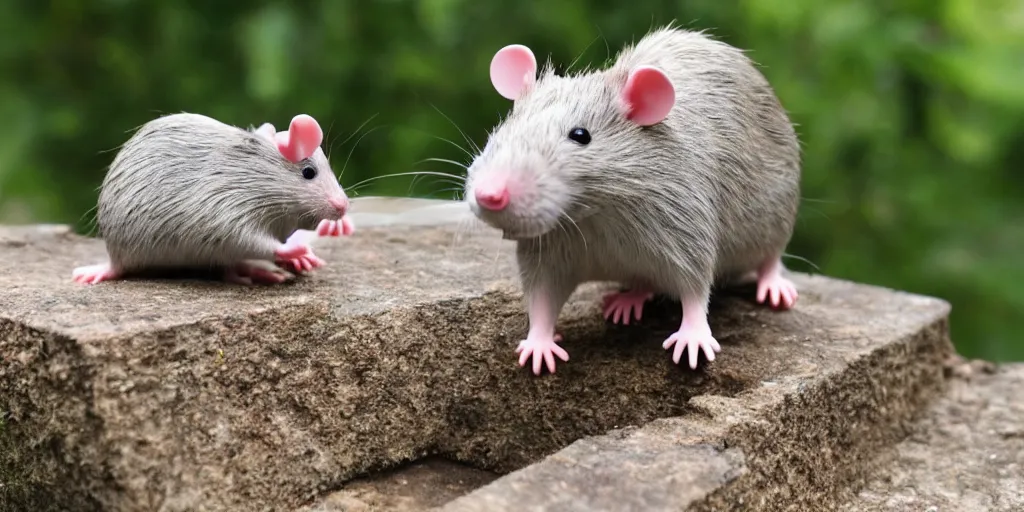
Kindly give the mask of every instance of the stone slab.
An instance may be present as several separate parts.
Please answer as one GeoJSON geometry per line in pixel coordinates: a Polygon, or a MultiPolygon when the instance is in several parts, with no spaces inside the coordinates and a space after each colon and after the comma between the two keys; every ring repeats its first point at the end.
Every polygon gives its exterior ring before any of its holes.
{"type": "Polygon", "coordinates": [[[359,478],[346,483],[343,490],[336,492],[308,507],[303,507],[301,512],[364,512],[385,510],[395,512],[423,512],[443,505],[498,478],[497,474],[436,457],[429,457],[397,469],[369,477],[359,478]]]}
{"type": "Polygon", "coordinates": [[[915,424],[910,434],[885,460],[884,469],[857,496],[842,507],[842,512],[918,511],[943,512],[1018,512],[1024,510],[1024,393],[1024,364],[993,365],[989,363],[958,361],[951,366],[952,379],[949,391],[931,407],[925,417],[915,424]]]}
{"type": "Polygon", "coordinates": [[[436,203],[398,206],[379,199],[374,219],[357,219],[357,237],[319,242],[317,251],[330,266],[286,286],[250,288],[203,281],[132,280],[85,288],[69,281],[71,268],[104,259],[102,244],[55,227],[0,228],[0,354],[0,405],[7,417],[0,433],[1,505],[11,510],[277,510],[309,506],[354,478],[434,454],[506,476],[446,505],[452,510],[562,510],[543,497],[590,496],[585,467],[609,482],[634,482],[660,474],[668,480],[605,496],[614,511],[614,501],[675,509],[692,502],[708,510],[754,502],[782,511],[787,503],[830,504],[842,486],[863,478],[870,451],[897,441],[907,421],[942,387],[941,362],[951,349],[945,327],[949,306],[943,301],[820,277],[793,275],[802,291],[798,308],[780,314],[752,304],[748,293],[717,296],[710,320],[724,349],[718,360],[695,371],[673,365],[659,343],[679,324],[679,307],[664,300],[650,305],[640,326],[606,326],[598,311],[599,286],[581,288],[559,319],[572,360],[552,375],[537,379],[516,366],[512,351],[527,329],[509,241],[471,224],[463,205],[436,203]],[[629,426],[642,426],[606,435],[636,441],[612,450],[599,435],[629,426]],[[604,464],[594,445],[617,455],[604,464]]]}

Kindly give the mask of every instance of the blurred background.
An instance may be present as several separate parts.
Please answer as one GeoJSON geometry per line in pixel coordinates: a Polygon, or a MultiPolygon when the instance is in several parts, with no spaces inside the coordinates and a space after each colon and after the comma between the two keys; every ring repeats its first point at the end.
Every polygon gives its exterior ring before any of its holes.
{"type": "MultiPolygon", "coordinates": [[[[511,105],[491,88],[487,68],[495,50],[511,42],[529,45],[543,61],[548,55],[562,70],[579,56],[579,65],[598,65],[651,28],[674,20],[751,51],[796,124],[805,150],[802,215],[789,252],[814,264],[790,258],[788,267],[946,298],[953,303],[953,339],[965,356],[1024,361],[1024,65],[1024,3],[1020,0],[486,0],[331,0],[227,2],[151,0],[6,0],[0,6],[0,223],[60,222],[89,233],[99,185],[116,149],[134,128],[161,114],[195,111],[244,128],[270,120],[280,129],[297,113],[313,114],[327,131],[325,145],[346,189],[375,176],[416,171],[463,172],[457,167],[422,160],[436,157],[468,163],[468,156],[443,138],[464,146],[485,144],[487,131],[511,105]]],[[[355,195],[455,196],[446,179],[403,176],[373,180],[356,188],[355,195]]]]}

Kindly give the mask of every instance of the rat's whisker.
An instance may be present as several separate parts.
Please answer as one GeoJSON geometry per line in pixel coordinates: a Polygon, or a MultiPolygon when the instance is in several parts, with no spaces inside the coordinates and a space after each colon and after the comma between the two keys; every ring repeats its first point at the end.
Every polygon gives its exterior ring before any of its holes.
{"type": "Polygon", "coordinates": [[[471,159],[475,158],[475,155],[470,151],[464,147],[453,141],[444,137],[439,136],[426,131],[410,127],[405,129],[413,131],[424,134],[432,138],[438,139],[451,145],[468,156],[471,159]]]}
{"type": "Polygon", "coordinates": [[[559,220],[556,224],[556,225],[566,237],[569,237],[570,235],[566,227],[565,228],[565,223],[561,221],[561,219],[559,219],[559,220]]]}
{"type": "Polygon", "coordinates": [[[421,175],[430,175],[448,178],[455,178],[461,181],[463,177],[447,173],[431,171],[411,171],[413,172],[398,173],[373,177],[361,181],[356,184],[349,187],[349,189],[357,189],[357,188],[375,180],[394,177],[421,175]]]}
{"type": "Polygon", "coordinates": [[[460,242],[467,236],[471,236],[474,230],[484,227],[475,216],[466,216],[459,221],[456,225],[455,236],[453,240],[453,249],[455,242],[460,242]]]}
{"type": "Polygon", "coordinates": [[[832,220],[827,213],[819,209],[810,206],[804,205],[801,209],[800,215],[801,221],[804,217],[803,213],[810,212],[817,214],[826,219],[831,221],[832,220]]]}
{"type": "MultiPolygon", "coordinates": [[[[583,232],[574,219],[570,216],[563,212],[562,217],[568,220],[575,228],[579,234],[581,239],[584,244],[584,252],[588,251],[588,246],[587,241],[583,232]]],[[[563,223],[559,223],[560,225],[563,223]]]]}
{"type": "MultiPolygon", "coordinates": [[[[465,189],[467,178],[462,176],[452,175],[446,178],[442,178],[436,181],[442,184],[446,184],[461,189],[465,189]]],[[[416,176],[413,181],[415,182],[424,176],[416,176]]]]}
{"type": "MultiPolygon", "coordinates": [[[[465,183],[448,178],[437,180],[442,184],[446,184],[451,185],[458,188],[464,188],[465,183]]],[[[419,175],[414,177],[410,186],[411,189],[420,179],[424,177],[423,175],[419,175]]]]}
{"type": "Polygon", "coordinates": [[[435,110],[449,121],[463,137],[466,142],[467,142],[476,153],[480,153],[481,150],[465,133],[450,117],[445,114],[437,107],[431,103],[431,105],[435,110]]]}
{"type": "Polygon", "coordinates": [[[574,66],[583,56],[586,52],[595,42],[601,38],[600,34],[592,40],[569,65],[566,70],[567,72],[571,71],[574,66]]]}
{"type": "Polygon", "coordinates": [[[820,267],[811,261],[805,258],[793,254],[783,253],[781,258],[795,259],[802,262],[806,263],[815,269],[815,271],[819,272],[821,271],[820,267]]]}
{"type": "Polygon", "coordinates": [[[840,201],[833,200],[823,199],[818,199],[805,197],[801,197],[801,200],[807,202],[812,202],[825,203],[836,204],[840,201]]]}
{"type": "Polygon", "coordinates": [[[423,176],[421,175],[416,175],[418,176],[414,176],[410,183],[409,190],[407,193],[411,193],[412,190],[423,176]]]}
{"type": "Polygon", "coordinates": [[[330,156],[332,152],[332,146],[330,142],[331,134],[335,121],[333,119],[324,134],[323,141],[323,150],[328,161],[330,160],[330,156]]]}
{"type": "Polygon", "coordinates": [[[474,158],[474,154],[465,148],[453,141],[449,139],[435,135],[430,136],[448,143],[452,145],[467,155],[470,159],[474,158]]]}
{"type": "Polygon", "coordinates": [[[79,218],[78,222],[85,221],[88,229],[86,235],[92,237],[98,229],[98,215],[93,215],[98,211],[99,205],[97,204],[88,210],[79,218]],[[86,221],[86,217],[90,217],[89,220],[86,221]]]}
{"type": "Polygon", "coordinates": [[[354,131],[339,144],[331,144],[332,149],[335,145],[340,145],[342,146],[349,141],[353,137],[357,134],[371,121],[379,114],[374,114],[365,121],[358,126],[355,131],[354,131]]]}
{"type": "Polygon", "coordinates": [[[456,187],[446,187],[446,188],[431,190],[430,192],[431,196],[439,194],[450,196],[457,193],[463,189],[456,187]]]}
{"type": "Polygon", "coordinates": [[[461,189],[465,189],[465,183],[460,181],[455,180],[448,178],[438,178],[437,182],[444,184],[451,185],[452,187],[456,187],[461,189]]]}
{"type": "Polygon", "coordinates": [[[498,250],[495,250],[494,255],[493,263],[491,268],[496,272],[500,268],[498,264],[499,261],[502,255],[502,251],[498,250]]]}
{"type": "Polygon", "coordinates": [[[439,179],[438,181],[440,184],[449,185],[460,190],[465,190],[466,183],[448,179],[439,179]]]}
{"type": "Polygon", "coordinates": [[[466,221],[465,219],[458,222],[454,227],[453,231],[452,242],[447,250],[454,251],[456,245],[461,239],[462,235],[465,230],[466,226],[466,221]]]}
{"type": "Polygon", "coordinates": [[[338,175],[338,179],[340,179],[346,169],[349,162],[354,152],[361,140],[374,131],[380,128],[386,127],[388,125],[382,125],[367,131],[357,139],[350,151],[342,167],[341,171],[338,175]]]}
{"type": "Polygon", "coordinates": [[[458,167],[464,170],[469,169],[466,165],[453,160],[441,158],[432,158],[426,158],[415,163],[414,165],[418,165],[427,162],[434,162],[447,163],[458,167]]]}

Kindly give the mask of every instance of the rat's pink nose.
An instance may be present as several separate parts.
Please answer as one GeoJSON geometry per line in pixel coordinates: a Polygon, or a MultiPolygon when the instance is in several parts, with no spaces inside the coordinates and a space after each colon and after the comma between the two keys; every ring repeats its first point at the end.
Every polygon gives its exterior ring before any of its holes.
{"type": "Polygon", "coordinates": [[[339,214],[343,216],[346,212],[349,205],[347,198],[338,199],[332,198],[327,201],[331,204],[331,206],[335,208],[339,214]]]}
{"type": "Polygon", "coordinates": [[[499,189],[493,190],[476,189],[475,193],[475,197],[478,204],[487,210],[496,211],[500,211],[506,208],[509,203],[509,193],[507,188],[503,187],[499,189]]]}

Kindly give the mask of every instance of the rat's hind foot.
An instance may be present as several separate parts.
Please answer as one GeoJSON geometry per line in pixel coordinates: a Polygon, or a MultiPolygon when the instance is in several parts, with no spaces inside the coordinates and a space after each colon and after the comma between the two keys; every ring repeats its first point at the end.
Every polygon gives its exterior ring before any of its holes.
{"type": "Polygon", "coordinates": [[[259,260],[246,260],[225,269],[224,279],[228,282],[236,284],[248,285],[259,284],[276,284],[284,282],[294,277],[292,274],[267,261],[259,260]]]}
{"type": "Polygon", "coordinates": [[[793,307],[798,299],[798,293],[794,283],[782,275],[783,266],[780,259],[775,258],[762,266],[758,271],[757,302],[762,303],[768,300],[773,308],[786,310],[793,307]]]}
{"type": "Polygon", "coordinates": [[[121,278],[121,273],[113,268],[109,263],[78,267],[73,270],[72,278],[75,282],[83,284],[97,284],[103,281],[109,281],[121,278]]]}
{"type": "Polygon", "coordinates": [[[699,351],[703,351],[709,362],[715,360],[715,353],[720,352],[721,348],[719,344],[712,334],[709,328],[700,328],[700,326],[688,326],[684,325],[662,343],[665,350],[674,346],[672,357],[673,362],[678,364],[685,349],[688,353],[689,365],[691,369],[696,369],[698,360],[699,351]]]}
{"type": "Polygon", "coordinates": [[[541,371],[541,365],[542,359],[550,373],[554,373],[556,364],[553,356],[556,356],[564,362],[568,361],[569,357],[566,351],[555,343],[561,342],[561,335],[556,334],[542,337],[533,336],[521,341],[515,352],[520,354],[519,361],[520,367],[524,366],[532,354],[532,370],[535,375],[540,375],[541,371]]]}
{"type": "Polygon", "coordinates": [[[317,228],[316,233],[320,236],[346,236],[351,235],[354,231],[354,226],[350,218],[346,215],[339,220],[325,220],[321,221],[317,228]]]}
{"type": "Polygon", "coordinates": [[[606,294],[603,299],[603,314],[606,321],[610,318],[612,322],[616,324],[620,322],[625,325],[629,325],[632,317],[639,321],[641,320],[642,312],[645,302],[653,297],[653,293],[644,289],[634,289],[629,291],[615,292],[606,294]]]}

